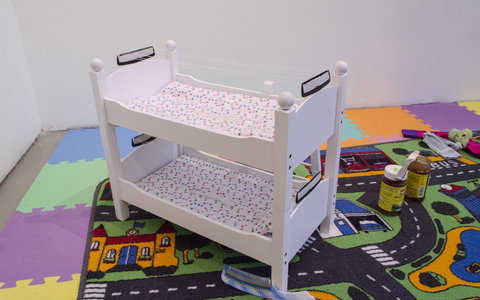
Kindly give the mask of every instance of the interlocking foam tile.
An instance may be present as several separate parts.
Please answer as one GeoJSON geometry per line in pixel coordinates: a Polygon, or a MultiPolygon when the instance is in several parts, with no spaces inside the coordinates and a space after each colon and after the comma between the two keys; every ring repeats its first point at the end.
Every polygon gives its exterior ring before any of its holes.
{"type": "Polygon", "coordinates": [[[343,147],[351,147],[360,146],[372,144],[375,142],[370,138],[366,137],[361,138],[363,139],[352,139],[342,140],[341,145],[343,147]]]}
{"type": "Polygon", "coordinates": [[[79,284],[80,282],[80,273],[71,275],[72,281],[56,282],[60,278],[57,276],[44,278],[44,284],[34,285],[29,285],[32,280],[25,280],[17,281],[17,287],[9,288],[0,289],[0,299],[32,300],[30,299],[41,300],[45,300],[60,299],[65,300],[77,298],[79,284]]]}
{"type": "Polygon", "coordinates": [[[61,281],[71,280],[71,274],[81,273],[91,208],[80,205],[73,209],[66,209],[61,208],[50,211],[44,211],[36,210],[32,213],[15,212],[1,233],[0,238],[0,281],[4,283],[0,289],[14,287],[17,281],[31,278],[31,284],[42,284],[45,277],[60,276],[61,281]]]}
{"type": "MultiPolygon", "coordinates": [[[[79,160],[91,161],[97,158],[105,158],[99,130],[98,128],[93,128],[91,129],[80,129],[67,131],[64,137],[51,156],[48,163],[53,164],[57,164],[64,161],[73,163],[79,160]]],[[[116,132],[121,156],[124,157],[132,151],[131,138],[139,134],[138,133],[128,129],[117,127],[116,132]]]]}
{"type": "Polygon", "coordinates": [[[384,108],[352,109],[347,112],[349,118],[351,118],[358,126],[361,129],[373,139],[380,137],[386,138],[394,136],[402,136],[401,129],[431,130],[434,129],[429,125],[424,123],[413,115],[409,114],[408,111],[404,110],[400,107],[386,107],[384,108]]]}
{"type": "Polygon", "coordinates": [[[384,137],[376,137],[373,141],[375,144],[380,143],[394,142],[408,140],[410,139],[406,138],[405,138],[401,136],[393,135],[391,136],[386,138],[384,137]]]}
{"type": "MultiPolygon", "coordinates": [[[[442,131],[448,131],[453,128],[464,129],[464,128],[475,129],[480,128],[480,115],[477,114],[456,103],[435,103],[431,104],[426,104],[403,106],[404,109],[414,114],[425,122],[431,125],[434,129],[442,131]]],[[[417,128],[409,128],[413,130],[417,128]]]]}
{"type": "MultiPolygon", "coordinates": [[[[480,115],[480,101],[470,101],[466,102],[459,102],[459,104],[467,109],[472,111],[478,115],[480,115]]],[[[480,129],[479,127],[478,129],[480,129]]]]}
{"type": "MultiPolygon", "coordinates": [[[[351,139],[361,140],[365,137],[370,137],[367,135],[365,135],[363,130],[358,128],[358,125],[354,124],[351,119],[345,118],[344,119],[342,133],[342,141],[348,140],[351,139]]],[[[346,110],[345,113],[348,114],[348,110],[346,110]]]]}
{"type": "Polygon", "coordinates": [[[52,210],[56,206],[63,206],[66,208],[74,208],[76,204],[86,204],[90,206],[93,200],[92,199],[97,183],[108,177],[105,159],[96,159],[92,161],[78,161],[74,163],[63,162],[59,164],[46,164],[37,177],[18,206],[17,210],[26,213],[31,212],[35,208],[43,208],[43,210],[52,210]]]}

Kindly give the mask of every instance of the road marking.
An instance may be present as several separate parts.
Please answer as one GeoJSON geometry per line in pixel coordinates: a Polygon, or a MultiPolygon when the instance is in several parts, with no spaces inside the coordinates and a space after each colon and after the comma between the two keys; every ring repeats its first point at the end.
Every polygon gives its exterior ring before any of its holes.
{"type": "Polygon", "coordinates": [[[149,293],[151,294],[155,293],[159,293],[159,290],[150,290],[149,293]]]}
{"type": "Polygon", "coordinates": [[[106,212],[101,212],[101,215],[110,215],[110,213],[106,212]]]}
{"type": "Polygon", "coordinates": [[[390,254],[393,254],[397,252],[397,250],[394,250],[390,251],[390,254]]]}
{"type": "Polygon", "coordinates": [[[140,291],[130,291],[130,294],[133,295],[139,295],[140,293],[140,291]]]}
{"type": "Polygon", "coordinates": [[[177,288],[168,288],[169,293],[171,291],[176,291],[179,289],[177,288]]]}
{"type": "Polygon", "coordinates": [[[412,208],[409,208],[409,210],[413,215],[414,212],[412,208]]]}
{"type": "Polygon", "coordinates": [[[208,288],[211,288],[217,286],[214,284],[206,284],[207,289],[208,288]]]}
{"type": "Polygon", "coordinates": [[[314,274],[322,274],[325,272],[322,270],[316,270],[315,269],[314,274]]]}
{"type": "Polygon", "coordinates": [[[320,251],[315,248],[312,247],[311,249],[316,252],[319,253],[320,251]]]}
{"type": "Polygon", "coordinates": [[[352,184],[350,182],[349,184],[345,184],[345,186],[352,186],[352,184]]]}
{"type": "Polygon", "coordinates": [[[456,173],[460,175],[463,174],[465,173],[462,171],[456,173]]]}
{"type": "Polygon", "coordinates": [[[408,247],[409,246],[405,245],[399,248],[402,249],[402,250],[408,247]]]}
{"type": "Polygon", "coordinates": [[[446,176],[453,176],[455,174],[451,173],[447,173],[446,176]]]}
{"type": "Polygon", "coordinates": [[[381,265],[388,266],[395,265],[399,264],[399,262],[395,260],[392,261],[388,262],[381,263],[383,264],[381,265]]]}
{"type": "MultiPolygon", "coordinates": [[[[373,258],[383,265],[386,266],[394,265],[399,264],[399,262],[395,260],[388,254],[377,246],[375,245],[371,246],[361,247],[362,250],[368,254],[373,258]]],[[[397,251],[392,251],[391,254],[396,252],[397,251]]]]}
{"type": "Polygon", "coordinates": [[[440,178],[444,176],[442,175],[437,175],[436,178],[440,178]]]}
{"type": "Polygon", "coordinates": [[[364,182],[361,182],[357,183],[357,185],[364,185],[366,183],[364,182]]]}
{"type": "Polygon", "coordinates": [[[416,238],[419,238],[420,237],[420,233],[417,233],[416,238]]]}
{"type": "Polygon", "coordinates": [[[382,251],[382,253],[374,254],[370,256],[373,257],[375,258],[378,257],[383,257],[388,256],[388,254],[382,251]]]}
{"type": "Polygon", "coordinates": [[[372,250],[364,251],[367,253],[371,255],[373,254],[380,253],[384,253],[384,251],[380,249],[376,249],[378,250],[372,250]]]}
{"type": "Polygon", "coordinates": [[[375,181],[372,181],[368,183],[372,184],[377,184],[377,182],[375,181]]]}
{"type": "Polygon", "coordinates": [[[412,240],[408,243],[413,244],[415,243],[415,240],[412,240]]]}
{"type": "Polygon", "coordinates": [[[89,299],[93,298],[98,299],[103,299],[105,298],[105,294],[85,294],[84,297],[84,299],[89,299]]]}
{"type": "Polygon", "coordinates": [[[378,249],[378,246],[367,246],[360,248],[365,251],[367,250],[374,249],[378,249]]]}
{"type": "MultiPolygon", "coordinates": [[[[312,236],[310,236],[305,242],[299,250],[298,253],[301,253],[307,248],[315,241],[316,241],[316,238],[312,236]]],[[[315,249],[316,252],[320,252],[319,251],[315,249]]]]}
{"type": "Polygon", "coordinates": [[[373,281],[375,282],[376,280],[374,278],[367,274],[366,276],[368,276],[366,277],[373,281]]]}
{"type": "Polygon", "coordinates": [[[378,258],[377,261],[382,262],[393,261],[393,258],[389,256],[387,257],[378,258]]]}
{"type": "Polygon", "coordinates": [[[474,170],[469,170],[468,173],[474,173],[476,171],[474,170]]]}
{"type": "Polygon", "coordinates": [[[96,284],[92,283],[90,284],[86,284],[84,292],[84,298],[82,299],[92,299],[90,298],[104,299],[106,294],[106,290],[107,284],[96,284]]]}
{"type": "Polygon", "coordinates": [[[386,291],[391,292],[391,290],[386,287],[387,286],[382,285],[382,289],[383,287],[386,291]]]}
{"type": "Polygon", "coordinates": [[[116,293],[112,293],[111,296],[120,296],[123,294],[120,292],[114,292],[116,293]]]}
{"type": "Polygon", "coordinates": [[[190,286],[186,288],[189,290],[193,290],[197,289],[197,286],[190,286]]]}
{"type": "Polygon", "coordinates": [[[87,288],[89,289],[85,289],[85,293],[103,293],[101,292],[105,293],[106,289],[92,288],[87,288]]]}
{"type": "Polygon", "coordinates": [[[94,288],[101,287],[106,288],[107,286],[107,284],[95,284],[91,283],[93,284],[88,284],[87,283],[86,288],[94,288]]]}
{"type": "Polygon", "coordinates": [[[414,215],[414,221],[417,222],[418,222],[417,216],[416,218],[414,215]]]}
{"type": "Polygon", "coordinates": [[[304,276],[309,275],[305,272],[301,272],[303,273],[299,273],[296,275],[300,276],[304,276]]]}
{"type": "Polygon", "coordinates": [[[417,231],[420,231],[420,226],[418,224],[416,227],[417,231]]]}

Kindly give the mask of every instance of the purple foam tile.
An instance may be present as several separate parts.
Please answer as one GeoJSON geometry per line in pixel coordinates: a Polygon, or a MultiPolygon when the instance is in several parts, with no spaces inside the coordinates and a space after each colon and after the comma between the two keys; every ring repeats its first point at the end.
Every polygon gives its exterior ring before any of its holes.
{"type": "MultiPolygon", "coordinates": [[[[461,129],[467,128],[472,130],[476,129],[480,129],[480,116],[462,106],[458,105],[458,103],[434,103],[432,104],[426,104],[403,106],[402,109],[406,110],[415,115],[426,124],[430,124],[433,129],[441,131],[449,131],[454,128],[461,129]]],[[[412,130],[416,128],[408,128],[412,130]]]]}
{"type": "Polygon", "coordinates": [[[91,207],[78,206],[73,209],[57,209],[53,211],[35,211],[31,213],[24,213],[16,211],[0,234],[0,271],[0,282],[6,282],[1,288],[8,288],[15,287],[18,280],[33,279],[30,285],[43,284],[45,277],[60,276],[59,282],[65,280],[71,280],[71,274],[81,273],[91,207]]]}

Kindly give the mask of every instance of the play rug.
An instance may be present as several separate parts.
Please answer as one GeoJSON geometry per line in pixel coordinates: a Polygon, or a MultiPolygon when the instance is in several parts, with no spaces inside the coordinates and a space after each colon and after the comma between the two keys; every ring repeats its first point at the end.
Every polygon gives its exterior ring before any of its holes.
{"type": "MultiPolygon", "coordinates": [[[[342,149],[336,207],[335,230],[331,236],[323,237],[315,231],[290,263],[289,274],[289,290],[307,290],[317,299],[480,299],[480,159],[464,152],[462,158],[445,160],[433,153],[419,140],[403,141],[342,149]],[[391,163],[404,164],[407,155],[414,150],[420,150],[432,160],[432,175],[426,198],[422,203],[405,202],[400,216],[387,216],[379,213],[376,205],[384,166],[391,163]]],[[[94,201],[78,299],[257,299],[223,283],[220,276],[223,266],[228,265],[267,277],[270,268],[252,259],[133,206],[130,207],[131,218],[124,222],[116,221],[108,179],[99,182],[94,197],[94,201]]],[[[308,168],[302,165],[295,170],[298,175],[310,176],[308,168]]]]}

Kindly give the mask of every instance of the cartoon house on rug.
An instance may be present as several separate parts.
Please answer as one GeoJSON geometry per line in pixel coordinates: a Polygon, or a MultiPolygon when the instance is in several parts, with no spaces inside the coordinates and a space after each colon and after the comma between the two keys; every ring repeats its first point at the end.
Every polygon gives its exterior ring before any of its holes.
{"type": "Polygon", "coordinates": [[[391,226],[386,223],[378,214],[362,207],[346,199],[337,199],[336,206],[334,224],[335,225],[329,235],[320,235],[324,238],[332,237],[355,234],[359,233],[360,231],[365,232],[392,230],[391,226]]]}
{"type": "Polygon", "coordinates": [[[139,265],[143,270],[148,269],[174,266],[176,268],[178,265],[178,259],[175,255],[175,246],[176,232],[173,226],[169,222],[165,222],[155,234],[151,234],[139,235],[139,230],[136,228],[129,229],[125,236],[113,237],[108,237],[107,233],[103,225],[98,226],[92,233],[92,240],[90,250],[90,258],[88,267],[88,271],[97,272],[106,272],[115,267],[118,268],[138,267],[139,265]]]}

